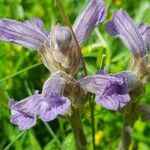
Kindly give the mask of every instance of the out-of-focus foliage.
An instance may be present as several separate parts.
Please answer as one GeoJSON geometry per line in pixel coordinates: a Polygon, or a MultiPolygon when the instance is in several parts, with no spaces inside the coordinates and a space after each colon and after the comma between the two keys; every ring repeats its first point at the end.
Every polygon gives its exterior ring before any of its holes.
{"type": "MultiPolygon", "coordinates": [[[[17,127],[10,123],[10,113],[8,107],[8,102],[11,97],[12,98],[19,100],[31,94],[36,89],[41,90],[42,86],[44,82],[50,74],[48,70],[42,64],[37,53],[29,51],[26,49],[16,45],[0,42],[0,149],[4,149],[7,145],[7,149],[24,150],[56,150],[60,149],[65,150],[74,150],[74,140],[70,125],[67,121],[61,118],[45,124],[39,120],[36,126],[28,131],[20,133],[17,127]]],[[[94,30],[94,31],[83,46],[82,51],[87,65],[88,73],[93,74],[100,68],[105,66],[109,67],[109,71],[113,73],[124,70],[127,70],[130,65],[129,61],[130,57],[130,53],[119,40],[113,39],[106,32],[104,28],[104,23],[94,30]]],[[[56,5],[55,1],[51,0],[0,0],[0,18],[10,18],[22,21],[26,19],[30,19],[34,17],[39,17],[44,21],[46,29],[49,30],[52,25],[58,22],[64,25],[64,21],[60,14],[56,5]]],[[[95,127],[96,131],[95,136],[97,149],[110,150],[115,150],[119,141],[119,138],[121,130],[121,117],[118,113],[106,110],[97,105],[95,108],[95,127]]],[[[108,10],[107,21],[111,18],[114,11],[115,11],[121,7],[126,10],[134,19],[136,23],[145,22],[150,24],[150,0],[106,0],[107,10],[108,10]]],[[[135,124],[133,135],[133,142],[130,149],[134,146],[139,150],[150,150],[150,123],[144,122],[141,117],[135,124]]],[[[75,19],[87,2],[86,0],[63,0],[63,5],[71,23],[73,23],[75,19]]],[[[87,102],[85,109],[82,114],[82,120],[88,140],[88,146],[89,150],[92,150],[92,140],[91,125],[89,104],[87,102]]],[[[142,103],[150,103],[150,86],[147,86],[146,93],[142,99],[142,103]]]]}

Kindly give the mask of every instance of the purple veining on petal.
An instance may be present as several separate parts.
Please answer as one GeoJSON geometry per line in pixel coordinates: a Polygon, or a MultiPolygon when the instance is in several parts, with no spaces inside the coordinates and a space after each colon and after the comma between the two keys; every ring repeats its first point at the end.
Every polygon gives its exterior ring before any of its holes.
{"type": "Polygon", "coordinates": [[[146,45],[148,51],[150,51],[150,26],[147,25],[143,23],[141,23],[138,27],[139,30],[146,45]]]}
{"type": "Polygon", "coordinates": [[[34,19],[24,21],[23,23],[27,24],[29,27],[33,28],[34,26],[34,30],[35,30],[44,37],[46,36],[44,35],[50,35],[48,34],[50,33],[45,30],[43,21],[38,18],[32,18],[34,19]]]}
{"type": "Polygon", "coordinates": [[[144,42],[140,33],[138,29],[133,23],[133,21],[127,13],[121,9],[120,9],[114,13],[113,18],[110,22],[106,23],[106,26],[105,26],[108,33],[112,36],[120,38],[128,48],[132,51],[133,55],[143,57],[147,54],[147,50],[144,42]]]}
{"type": "Polygon", "coordinates": [[[97,101],[96,99],[97,104],[99,104],[106,108],[110,110],[117,110],[123,107],[127,104],[128,101],[129,103],[130,98],[129,94],[123,95],[121,95],[117,93],[116,95],[114,94],[110,96],[111,95],[103,96],[98,96],[100,95],[96,96],[97,101]]]}
{"type": "Polygon", "coordinates": [[[100,104],[104,107],[111,110],[116,110],[121,108],[127,104],[128,101],[129,103],[130,98],[128,88],[128,86],[124,75],[118,74],[117,75],[113,75],[116,77],[122,80],[122,82],[115,82],[111,83],[107,88],[106,86],[105,92],[104,90],[103,94],[99,95],[96,96],[96,100],[98,104],[100,104]]]}
{"type": "Polygon", "coordinates": [[[11,122],[14,124],[18,125],[21,130],[25,130],[35,125],[36,121],[36,117],[38,116],[44,121],[50,121],[54,119],[59,115],[66,115],[71,105],[71,104],[70,100],[66,97],[63,96],[63,92],[67,81],[67,79],[65,79],[65,74],[61,72],[57,72],[51,76],[44,84],[42,93],[40,95],[37,90],[34,95],[28,97],[18,102],[13,100],[11,100],[9,104],[11,111],[12,115],[11,122]]]}
{"type": "Polygon", "coordinates": [[[36,124],[36,116],[32,115],[34,114],[29,114],[24,112],[15,110],[11,108],[11,107],[17,103],[18,102],[16,102],[13,100],[11,100],[9,106],[10,104],[11,111],[11,115],[12,115],[11,119],[11,123],[16,124],[14,125],[18,125],[20,130],[24,130],[28,129],[32,127],[36,124]]]}
{"type": "Polygon", "coordinates": [[[10,108],[14,110],[26,113],[30,115],[37,115],[38,109],[39,109],[39,105],[38,105],[41,99],[41,97],[39,93],[38,92],[37,90],[34,95],[28,97],[20,101],[14,101],[13,104],[10,100],[10,108]]]}
{"type": "Polygon", "coordinates": [[[45,83],[43,87],[43,89],[41,97],[42,101],[40,103],[39,115],[42,120],[45,121],[50,121],[54,119],[59,115],[65,115],[68,111],[70,107],[71,103],[69,99],[68,98],[63,96],[63,93],[67,80],[64,76],[64,73],[60,72],[56,72],[58,73],[53,74],[45,83]]]}
{"type": "Polygon", "coordinates": [[[64,73],[59,72],[55,72],[57,73],[52,74],[46,81],[43,86],[43,88],[42,93],[47,95],[47,94],[56,92],[62,94],[63,91],[65,87],[67,81],[68,80],[64,78],[64,73]]]}
{"type": "Polygon", "coordinates": [[[81,45],[88,36],[92,31],[99,23],[103,22],[106,16],[106,12],[104,2],[103,0],[90,0],[89,4],[87,6],[81,14],[76,20],[73,26],[73,29],[75,33],[79,43],[81,45]]]}
{"type": "Polygon", "coordinates": [[[63,115],[67,114],[68,111],[71,104],[70,100],[68,98],[64,97],[63,97],[57,93],[52,93],[48,95],[43,95],[43,101],[40,102],[40,106],[39,113],[40,118],[44,121],[50,121],[54,119],[59,115],[63,115]]]}
{"type": "Polygon", "coordinates": [[[20,22],[9,19],[0,19],[0,40],[1,40],[5,41],[19,44],[25,47],[35,49],[42,45],[44,41],[47,37],[48,33],[44,30],[42,21],[36,18],[36,19],[29,20],[24,22],[20,22]]]}
{"type": "Polygon", "coordinates": [[[122,73],[114,75],[97,75],[99,74],[90,77],[86,77],[81,80],[80,79],[80,84],[82,88],[88,92],[90,92],[94,94],[96,94],[96,100],[97,104],[99,104],[108,109],[112,110],[116,110],[121,108],[127,104],[130,99],[128,88],[128,85],[124,74],[122,73]]]}
{"type": "Polygon", "coordinates": [[[89,76],[85,77],[79,81],[82,88],[89,92],[96,94],[102,94],[106,88],[106,87],[111,85],[111,83],[117,82],[121,82],[122,84],[122,80],[119,79],[115,77],[113,77],[109,75],[101,75],[95,74],[97,75],[89,76]]]}

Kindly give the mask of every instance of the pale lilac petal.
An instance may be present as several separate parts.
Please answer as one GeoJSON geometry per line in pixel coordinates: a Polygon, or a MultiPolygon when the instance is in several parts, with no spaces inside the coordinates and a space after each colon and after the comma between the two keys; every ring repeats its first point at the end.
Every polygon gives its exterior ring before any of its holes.
{"type": "Polygon", "coordinates": [[[43,21],[38,18],[32,18],[34,19],[24,21],[25,24],[32,28],[34,27],[34,31],[35,30],[44,37],[47,37],[45,36],[51,34],[45,30],[43,21]]]}
{"type": "Polygon", "coordinates": [[[148,51],[150,51],[150,26],[147,25],[143,23],[141,23],[138,27],[139,30],[146,45],[148,51]]]}
{"type": "Polygon", "coordinates": [[[71,103],[69,99],[65,97],[60,96],[58,93],[52,93],[49,95],[43,95],[43,101],[40,102],[40,106],[39,113],[40,118],[44,121],[50,121],[54,119],[59,115],[66,115],[70,107],[71,103]]]}
{"type": "Polygon", "coordinates": [[[145,56],[147,54],[147,50],[144,42],[140,33],[138,29],[134,24],[133,21],[127,13],[121,9],[118,10],[118,11],[114,13],[113,18],[110,22],[107,23],[105,27],[106,27],[107,32],[112,36],[120,38],[128,48],[132,51],[133,55],[137,56],[137,55],[141,57],[145,56]]]}
{"type": "Polygon", "coordinates": [[[113,77],[109,75],[101,75],[95,74],[97,75],[89,76],[85,77],[79,81],[80,84],[83,89],[89,92],[96,94],[102,94],[105,90],[106,88],[111,86],[111,84],[119,83],[121,84],[122,82],[123,81],[115,77],[113,77]]]}
{"type": "Polygon", "coordinates": [[[90,0],[89,4],[87,6],[81,14],[76,20],[73,26],[73,29],[75,33],[79,43],[81,45],[88,36],[92,31],[99,23],[103,22],[106,16],[106,12],[104,2],[103,0],[90,0]]]}
{"type": "MultiPolygon", "coordinates": [[[[11,119],[11,123],[12,123],[16,125],[18,125],[20,130],[24,130],[28,129],[32,127],[36,124],[36,117],[33,115],[32,115],[22,112],[11,109],[11,115],[12,115],[11,119]]],[[[12,101],[10,103],[10,107],[16,103],[18,102],[12,101]]]]}
{"type": "Polygon", "coordinates": [[[55,72],[57,73],[53,73],[46,81],[43,86],[43,88],[42,93],[48,95],[46,94],[54,93],[54,92],[62,94],[63,91],[67,82],[67,78],[66,80],[65,75],[63,72],[55,72]]]}
{"type": "Polygon", "coordinates": [[[39,109],[39,103],[41,99],[41,97],[38,93],[38,91],[36,91],[34,95],[28,97],[20,101],[14,101],[16,102],[12,104],[11,102],[10,108],[14,110],[19,111],[23,113],[26,113],[30,115],[37,115],[37,113],[39,109]]]}
{"type": "Polygon", "coordinates": [[[122,95],[120,94],[116,94],[112,95],[111,96],[109,95],[105,97],[106,96],[96,96],[96,100],[97,104],[101,105],[105,108],[106,108],[110,110],[117,110],[121,108],[127,104],[128,101],[129,103],[130,98],[129,94],[122,95]]]}
{"type": "Polygon", "coordinates": [[[120,76],[117,78],[122,79],[122,84],[121,82],[117,82],[111,83],[111,85],[107,87],[103,93],[99,95],[96,96],[96,100],[97,104],[99,104],[108,109],[113,110],[117,110],[121,108],[127,104],[129,102],[130,98],[128,89],[128,85],[126,80],[123,75],[119,74],[115,76],[120,76]]]}
{"type": "Polygon", "coordinates": [[[9,42],[16,43],[25,47],[35,49],[41,46],[46,38],[47,38],[47,34],[45,30],[43,28],[43,22],[38,19],[29,20],[24,22],[20,22],[9,19],[0,19],[0,40],[1,40],[9,42]]]}
{"type": "Polygon", "coordinates": [[[122,73],[113,75],[109,75],[105,73],[106,74],[98,75],[100,74],[93,75],[95,76],[87,77],[83,78],[80,82],[81,87],[86,91],[91,93],[96,94],[96,103],[101,105],[106,108],[112,110],[117,110],[121,108],[127,104],[129,102],[130,98],[128,89],[128,85],[126,77],[126,74],[122,73]]]}
{"type": "Polygon", "coordinates": [[[62,72],[57,72],[52,75],[51,76],[45,83],[43,87],[43,90],[41,96],[42,101],[38,104],[40,105],[39,111],[39,114],[40,118],[44,121],[50,121],[54,119],[59,115],[63,115],[67,114],[68,111],[71,105],[71,104],[70,100],[66,97],[63,96],[63,93],[66,85],[68,81],[66,78],[65,74],[62,72]]]}

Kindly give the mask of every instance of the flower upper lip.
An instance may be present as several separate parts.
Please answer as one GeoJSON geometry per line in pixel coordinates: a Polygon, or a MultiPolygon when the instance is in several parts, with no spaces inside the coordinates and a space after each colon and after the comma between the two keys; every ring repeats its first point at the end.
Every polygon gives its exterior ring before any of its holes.
{"type": "Polygon", "coordinates": [[[123,9],[120,9],[114,13],[113,18],[112,20],[107,23],[106,24],[105,26],[106,30],[111,36],[118,37],[122,40],[127,47],[132,51],[133,55],[143,57],[146,55],[147,55],[147,48],[145,44],[145,42],[140,33],[140,31],[138,27],[134,25],[133,21],[127,13],[128,12],[121,10],[123,9]]]}

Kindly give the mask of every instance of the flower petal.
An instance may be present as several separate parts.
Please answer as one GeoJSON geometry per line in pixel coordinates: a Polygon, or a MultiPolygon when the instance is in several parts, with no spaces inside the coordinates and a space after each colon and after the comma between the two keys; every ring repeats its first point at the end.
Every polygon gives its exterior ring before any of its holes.
{"type": "MultiPolygon", "coordinates": [[[[20,130],[24,130],[28,129],[32,127],[36,124],[36,117],[33,115],[29,115],[29,114],[18,111],[11,109],[12,118],[11,119],[11,123],[16,124],[14,125],[18,125],[20,130]]],[[[12,101],[10,103],[10,107],[18,102],[12,101]]]]}
{"type": "Polygon", "coordinates": [[[43,87],[42,93],[46,95],[50,94],[51,93],[58,93],[62,94],[62,93],[67,82],[67,79],[64,72],[59,72],[59,71],[57,72],[52,74],[47,80],[44,84],[43,87]]]}
{"type": "Polygon", "coordinates": [[[103,106],[103,107],[108,109],[111,110],[117,110],[121,108],[127,104],[128,101],[129,103],[130,98],[129,94],[123,94],[125,95],[119,94],[113,93],[115,94],[104,96],[100,95],[96,96],[96,100],[97,104],[99,104],[103,106]]]}
{"type": "Polygon", "coordinates": [[[39,103],[41,99],[40,94],[39,96],[38,91],[36,91],[34,95],[28,97],[18,102],[16,100],[13,104],[10,100],[10,105],[11,103],[10,108],[12,109],[23,113],[27,113],[29,115],[37,115],[37,114],[39,107],[39,103]]]}
{"type": "Polygon", "coordinates": [[[93,76],[88,76],[84,78],[79,81],[82,88],[87,91],[92,93],[101,95],[105,90],[107,87],[111,86],[112,83],[122,83],[122,80],[119,79],[115,77],[113,77],[109,75],[99,75],[97,74],[93,76]]]}
{"type": "Polygon", "coordinates": [[[79,43],[81,45],[88,36],[92,31],[95,27],[96,26],[104,20],[106,16],[106,12],[104,4],[104,1],[102,0],[90,0],[89,4],[87,6],[81,14],[76,20],[73,26],[73,29],[75,33],[79,43]]]}
{"type": "Polygon", "coordinates": [[[138,27],[139,30],[141,34],[146,45],[148,51],[150,51],[150,26],[147,25],[143,23],[141,23],[138,27]]]}
{"type": "Polygon", "coordinates": [[[69,99],[68,98],[63,96],[63,93],[65,89],[65,85],[67,84],[67,80],[68,81],[66,76],[65,73],[61,72],[57,72],[51,76],[45,83],[43,87],[42,95],[41,97],[42,101],[39,103],[40,107],[39,110],[39,114],[40,118],[44,121],[50,121],[54,119],[59,115],[65,115],[68,111],[70,107],[71,103],[69,99]]]}
{"type": "Polygon", "coordinates": [[[106,23],[106,26],[105,26],[108,33],[112,36],[120,38],[128,48],[132,51],[133,55],[137,56],[137,55],[141,57],[145,56],[147,54],[147,50],[144,42],[140,33],[138,29],[133,23],[133,21],[127,13],[121,9],[118,10],[118,11],[114,13],[113,18],[110,22],[106,23]]]}
{"type": "Polygon", "coordinates": [[[127,79],[124,77],[126,77],[125,75],[127,74],[120,73],[119,74],[111,75],[112,76],[116,77],[121,80],[123,81],[121,82],[110,82],[112,83],[108,86],[107,87],[103,93],[103,94],[97,96],[96,99],[97,104],[101,104],[104,107],[111,110],[117,110],[121,108],[127,104],[128,101],[129,103],[130,98],[128,88],[127,79]]]}
{"type": "Polygon", "coordinates": [[[67,114],[68,111],[71,104],[70,100],[68,98],[60,96],[58,93],[52,93],[48,96],[45,96],[44,94],[43,98],[44,102],[43,100],[40,104],[39,114],[40,118],[44,121],[50,121],[54,119],[59,115],[63,115],[67,114]]]}
{"type": "Polygon", "coordinates": [[[43,29],[43,25],[42,21],[38,19],[34,19],[23,22],[20,22],[9,19],[0,19],[0,40],[6,41],[9,42],[16,43],[25,47],[34,49],[37,48],[42,45],[44,41],[47,36],[48,33],[43,29]]]}

